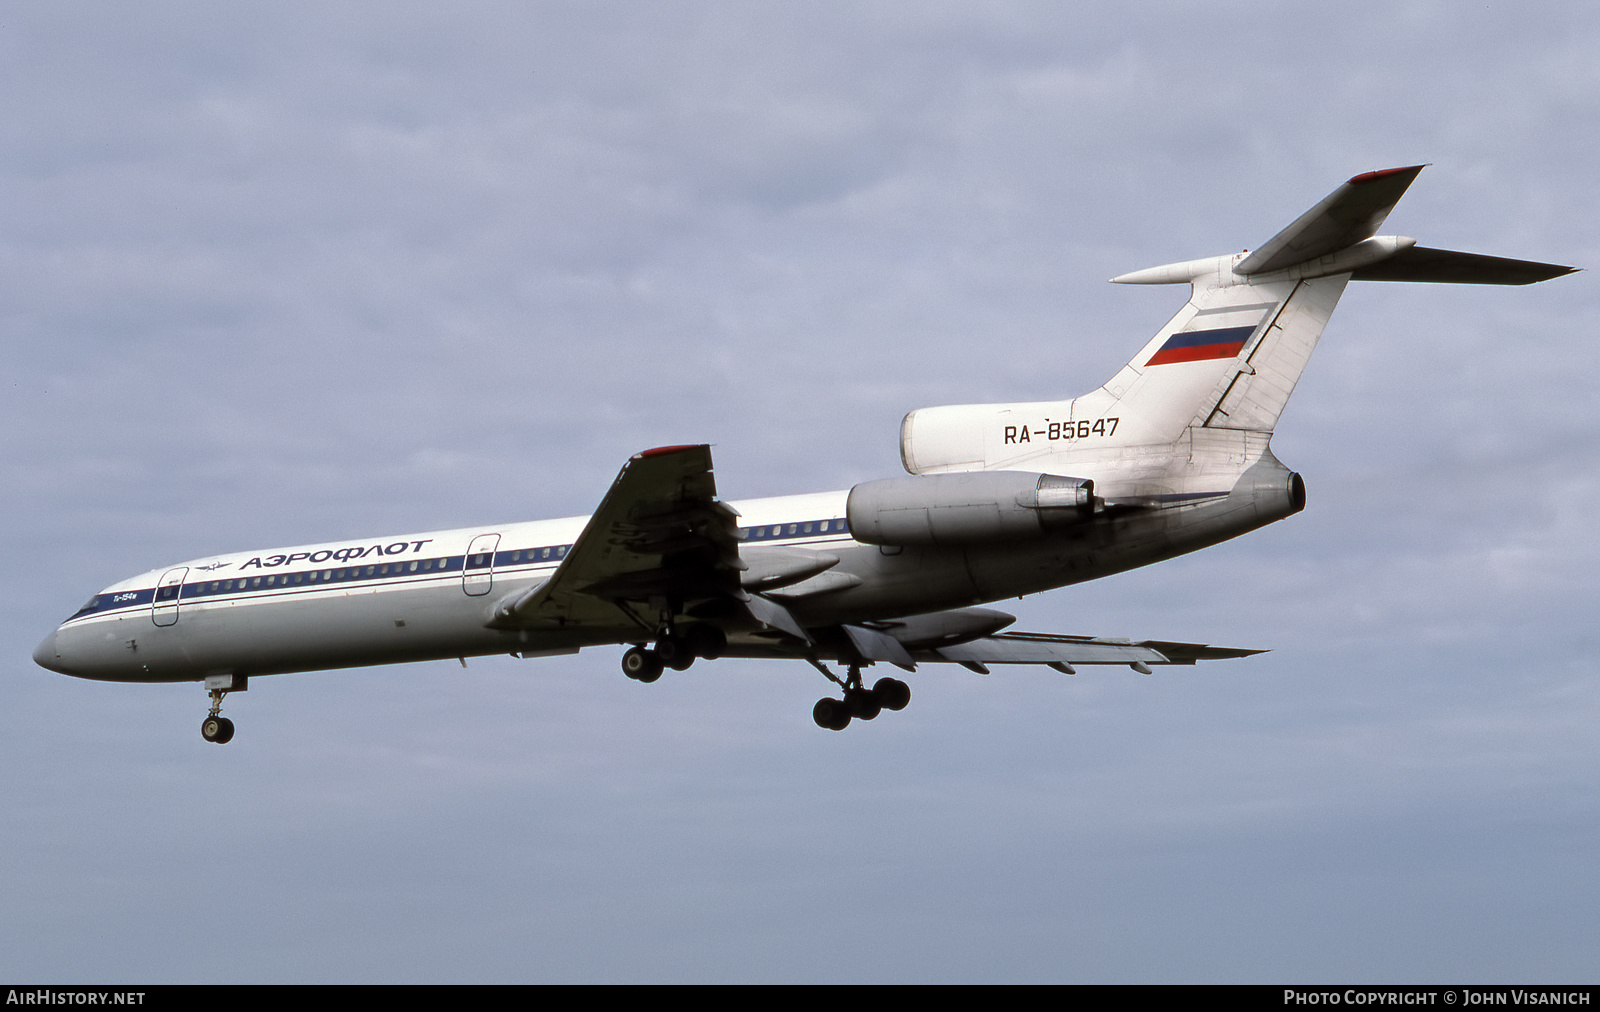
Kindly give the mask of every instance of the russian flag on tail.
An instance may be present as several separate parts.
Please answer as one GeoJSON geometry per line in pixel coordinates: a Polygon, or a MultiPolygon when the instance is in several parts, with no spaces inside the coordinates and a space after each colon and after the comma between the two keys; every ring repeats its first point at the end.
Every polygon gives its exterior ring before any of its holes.
{"type": "Polygon", "coordinates": [[[1154,355],[1146,362],[1147,366],[1235,357],[1256,328],[1252,325],[1176,333],[1170,337],[1154,355]]]}

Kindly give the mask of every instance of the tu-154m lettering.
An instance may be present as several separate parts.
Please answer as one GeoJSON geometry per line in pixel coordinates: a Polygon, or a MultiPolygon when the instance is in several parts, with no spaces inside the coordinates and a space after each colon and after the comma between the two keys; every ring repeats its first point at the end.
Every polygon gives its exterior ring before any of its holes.
{"type": "Polygon", "coordinates": [[[225,743],[235,730],[220,710],[225,694],[246,689],[252,676],[499,653],[532,657],[616,644],[625,674],[643,682],[718,656],[806,660],[840,689],[814,706],[815,723],[832,730],[907,705],[911,689],[897,676],[865,683],[862,670],[880,662],[913,672],[920,664],[953,663],[981,672],[996,664],[1126,665],[1138,670],[1256,653],[1196,644],[1006,631],[1014,617],[976,605],[1078,583],[1195,551],[1284,518],[1305,506],[1304,484],[1271,453],[1271,434],[1341,295],[1351,280],[1526,284],[1564,275],[1573,268],[1423,247],[1408,237],[1375,235],[1422,165],[1358,174],[1255,251],[1164,265],[1112,279],[1123,284],[1190,284],[1189,302],[1103,387],[1068,401],[927,407],[906,415],[899,434],[906,475],[862,483],[848,490],[728,503],[719,498],[708,445],[661,446],[630,458],[592,516],[238,553],[159,568],[105,588],[45,638],[33,655],[45,668],[85,678],[137,682],[198,681],[211,693],[203,737],[225,743]]]}

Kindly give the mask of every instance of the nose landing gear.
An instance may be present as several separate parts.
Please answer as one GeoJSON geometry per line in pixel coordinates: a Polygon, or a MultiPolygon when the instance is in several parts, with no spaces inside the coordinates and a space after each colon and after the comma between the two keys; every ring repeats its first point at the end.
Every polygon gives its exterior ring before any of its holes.
{"type": "Polygon", "coordinates": [[[244,691],[247,687],[247,677],[242,675],[208,675],[204,681],[212,703],[209,713],[202,723],[201,732],[204,740],[218,744],[225,744],[233,739],[235,731],[234,724],[230,719],[220,716],[223,698],[229,691],[244,691]]]}
{"type": "Polygon", "coordinates": [[[214,687],[210,691],[212,706],[209,714],[202,723],[201,734],[206,741],[218,744],[225,744],[233,738],[235,731],[233,722],[228,718],[219,716],[223,698],[227,691],[214,687]]]}

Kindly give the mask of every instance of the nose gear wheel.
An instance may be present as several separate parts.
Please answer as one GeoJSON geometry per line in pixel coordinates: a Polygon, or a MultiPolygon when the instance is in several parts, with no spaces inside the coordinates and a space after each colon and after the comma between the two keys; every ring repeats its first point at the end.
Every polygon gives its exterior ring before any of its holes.
{"type": "Polygon", "coordinates": [[[225,744],[233,738],[235,731],[233,722],[228,718],[219,716],[223,698],[226,694],[226,690],[210,689],[212,704],[209,714],[202,723],[201,732],[204,740],[218,744],[225,744]]]}

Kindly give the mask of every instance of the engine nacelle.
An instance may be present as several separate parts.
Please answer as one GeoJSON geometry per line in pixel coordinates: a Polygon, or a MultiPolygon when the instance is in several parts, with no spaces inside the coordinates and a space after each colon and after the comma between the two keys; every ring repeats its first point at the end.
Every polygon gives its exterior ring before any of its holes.
{"type": "Polygon", "coordinates": [[[898,546],[953,546],[1037,538],[1049,530],[1082,522],[1092,514],[1095,504],[1092,480],[1032,472],[1006,471],[977,471],[892,478],[858,484],[850,492],[846,508],[850,532],[856,540],[868,544],[898,546]]]}

